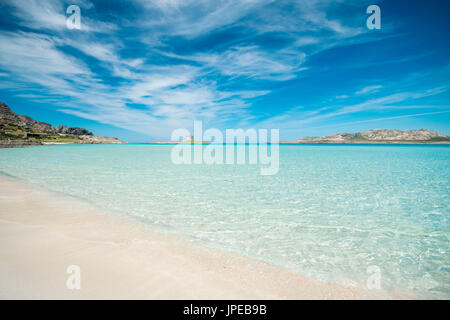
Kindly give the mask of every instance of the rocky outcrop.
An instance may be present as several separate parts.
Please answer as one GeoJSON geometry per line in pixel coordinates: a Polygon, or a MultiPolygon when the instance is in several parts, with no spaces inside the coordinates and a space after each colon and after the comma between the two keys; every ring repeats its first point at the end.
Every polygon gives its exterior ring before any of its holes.
{"type": "Polygon", "coordinates": [[[5,104],[0,102],[0,120],[7,121],[18,122],[19,120],[18,115],[17,115],[5,104]]]}
{"type": "Polygon", "coordinates": [[[87,129],[75,127],[69,127],[61,125],[59,125],[53,128],[54,133],[67,134],[79,136],[85,135],[89,136],[93,136],[93,133],[87,130],[87,129]]]}
{"type": "Polygon", "coordinates": [[[43,122],[37,121],[27,116],[14,113],[6,104],[0,102],[0,147],[12,146],[23,146],[30,145],[51,144],[70,143],[91,144],[124,143],[116,138],[96,136],[87,129],[76,127],[69,127],[62,125],[54,127],[50,124],[43,122]]]}
{"type": "Polygon", "coordinates": [[[54,127],[50,124],[43,122],[37,121],[28,116],[15,114],[6,104],[0,102],[0,121],[4,124],[13,124],[19,127],[23,128],[27,130],[32,130],[41,132],[61,134],[65,134],[78,136],[85,135],[93,135],[93,133],[84,128],[72,127],[68,127],[63,125],[59,125],[54,127]]]}
{"type": "Polygon", "coordinates": [[[49,124],[44,122],[36,121],[28,116],[20,115],[15,114],[6,104],[0,102],[0,123],[4,125],[10,124],[15,125],[24,129],[29,130],[34,130],[44,132],[53,132],[53,127],[49,124]]]}
{"type": "Polygon", "coordinates": [[[114,137],[97,136],[91,135],[83,135],[79,137],[83,140],[79,143],[84,144],[115,144],[124,143],[118,139],[114,137]]]}
{"type": "Polygon", "coordinates": [[[430,140],[434,138],[446,138],[446,136],[434,131],[429,130],[425,129],[415,130],[409,130],[405,131],[399,130],[375,129],[371,129],[373,130],[368,130],[360,132],[361,137],[365,139],[372,140],[403,140],[407,141],[408,140],[413,141],[422,140],[422,141],[426,140],[430,140]]]}
{"type": "Polygon", "coordinates": [[[450,137],[437,132],[425,129],[415,130],[407,130],[405,131],[393,129],[373,129],[355,133],[340,133],[322,137],[307,137],[299,139],[295,142],[300,143],[416,143],[446,143],[450,142],[450,137]]]}

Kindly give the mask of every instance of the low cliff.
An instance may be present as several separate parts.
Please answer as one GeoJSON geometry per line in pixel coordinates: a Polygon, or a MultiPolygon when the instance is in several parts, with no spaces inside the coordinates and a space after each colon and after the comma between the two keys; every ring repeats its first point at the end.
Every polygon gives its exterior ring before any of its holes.
{"type": "Polygon", "coordinates": [[[53,144],[64,144],[68,143],[81,144],[113,144],[124,143],[116,138],[96,136],[87,129],[75,127],[68,127],[63,125],[53,126],[47,123],[35,120],[27,116],[14,113],[6,104],[0,102],[0,147],[20,147],[32,145],[53,144]]]}

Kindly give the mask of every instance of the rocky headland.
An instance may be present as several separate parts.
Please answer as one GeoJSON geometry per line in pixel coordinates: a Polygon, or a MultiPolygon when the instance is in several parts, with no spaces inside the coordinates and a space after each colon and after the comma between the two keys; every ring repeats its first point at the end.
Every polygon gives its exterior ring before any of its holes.
{"type": "Polygon", "coordinates": [[[0,147],[21,147],[34,145],[55,144],[110,144],[125,143],[116,138],[100,136],[96,136],[87,129],[75,127],[68,127],[63,125],[53,126],[47,123],[35,120],[30,117],[23,115],[19,115],[15,113],[4,103],[0,103],[0,147]]]}
{"type": "Polygon", "coordinates": [[[405,131],[393,129],[373,129],[355,133],[339,133],[322,137],[306,137],[298,139],[294,142],[290,143],[309,144],[450,144],[450,137],[437,132],[425,129],[413,130],[405,130],[405,131]]]}

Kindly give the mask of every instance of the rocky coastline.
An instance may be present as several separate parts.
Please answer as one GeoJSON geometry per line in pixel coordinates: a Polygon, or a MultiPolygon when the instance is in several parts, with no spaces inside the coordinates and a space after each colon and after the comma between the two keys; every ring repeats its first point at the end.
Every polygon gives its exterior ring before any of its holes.
{"type": "Polygon", "coordinates": [[[4,103],[0,103],[0,148],[22,147],[44,145],[71,144],[118,144],[124,142],[116,138],[95,135],[90,131],[86,129],[77,127],[68,127],[63,125],[53,126],[47,123],[35,120],[30,117],[23,115],[19,115],[15,113],[4,103]]]}
{"type": "Polygon", "coordinates": [[[413,130],[381,129],[373,129],[354,133],[339,133],[321,137],[306,137],[298,139],[294,142],[282,141],[279,143],[290,144],[450,144],[450,137],[437,132],[425,129],[413,130]]]}

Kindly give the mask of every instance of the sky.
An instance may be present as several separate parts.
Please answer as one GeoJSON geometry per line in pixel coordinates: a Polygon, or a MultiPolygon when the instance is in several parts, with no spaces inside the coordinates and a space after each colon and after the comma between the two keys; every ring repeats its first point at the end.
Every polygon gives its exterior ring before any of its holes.
{"type": "Polygon", "coordinates": [[[98,135],[112,136],[131,142],[168,141],[173,130],[180,128],[192,129],[194,120],[203,121],[203,128],[234,129],[280,129],[280,140],[292,140],[307,136],[320,136],[341,132],[354,132],[376,128],[411,130],[425,128],[450,135],[450,44],[448,38],[450,1],[354,0],[345,1],[315,0],[117,0],[99,1],[77,0],[0,0],[0,101],[5,102],[17,113],[56,125],[61,124],[86,128],[98,135]],[[378,5],[381,13],[381,29],[368,29],[365,23],[369,16],[366,11],[368,5],[378,5]],[[80,6],[81,29],[68,29],[66,21],[70,15],[65,12],[70,5],[80,6]]]}

